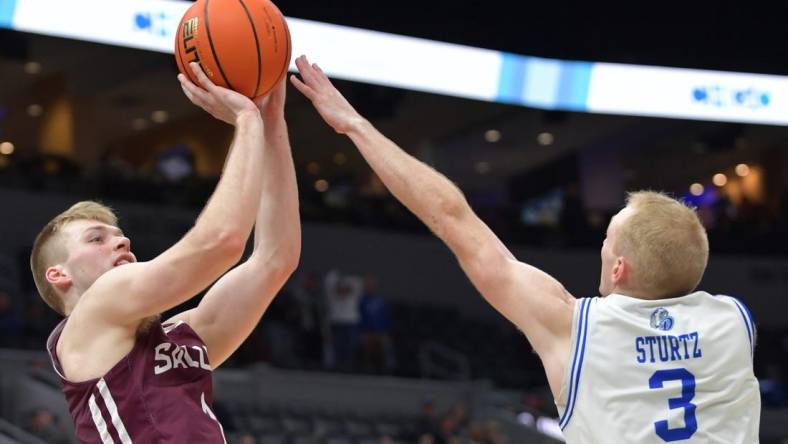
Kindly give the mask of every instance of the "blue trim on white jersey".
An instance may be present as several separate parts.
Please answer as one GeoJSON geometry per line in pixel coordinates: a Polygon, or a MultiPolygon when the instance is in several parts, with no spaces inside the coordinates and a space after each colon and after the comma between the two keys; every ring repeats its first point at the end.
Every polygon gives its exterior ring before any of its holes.
{"type": "Polygon", "coordinates": [[[579,302],[581,303],[580,312],[578,323],[578,329],[574,356],[570,375],[569,388],[567,398],[567,406],[562,417],[559,422],[559,426],[563,430],[566,426],[571,418],[576,401],[584,356],[586,342],[588,313],[591,305],[591,299],[584,298],[579,302]]]}
{"type": "Polygon", "coordinates": [[[748,334],[748,338],[750,343],[751,349],[751,355],[754,355],[755,329],[755,325],[750,312],[746,306],[738,299],[734,297],[729,296],[731,300],[733,300],[742,316],[744,320],[745,326],[748,334]]]}

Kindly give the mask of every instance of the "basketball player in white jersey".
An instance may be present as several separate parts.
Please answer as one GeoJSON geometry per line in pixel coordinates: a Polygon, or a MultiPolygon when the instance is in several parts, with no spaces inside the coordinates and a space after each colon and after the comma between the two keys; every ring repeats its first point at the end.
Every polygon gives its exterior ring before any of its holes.
{"type": "Polygon", "coordinates": [[[313,104],[321,116],[338,133],[347,135],[391,192],[449,246],[470,280],[487,301],[523,332],[542,361],[560,416],[560,424],[568,443],[623,443],[656,444],[668,442],[750,444],[758,442],[760,407],[758,383],[753,373],[754,323],[746,308],[734,298],[696,291],[707,264],[708,244],[706,233],[695,212],[674,199],[655,192],[630,193],[627,206],[611,220],[601,251],[600,298],[575,299],[559,282],[541,270],[517,260],[488,227],[473,213],[459,189],[447,178],[411,156],[379,132],[347,102],[317,65],[312,65],[302,56],[296,61],[302,80],[291,76],[291,81],[313,104]]]}

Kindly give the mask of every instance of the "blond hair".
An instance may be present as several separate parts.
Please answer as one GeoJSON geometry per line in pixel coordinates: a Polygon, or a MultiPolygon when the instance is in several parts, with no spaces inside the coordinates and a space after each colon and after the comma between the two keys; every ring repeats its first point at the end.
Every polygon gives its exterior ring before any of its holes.
{"type": "Polygon", "coordinates": [[[31,269],[36,286],[40,295],[47,304],[61,315],[65,315],[64,302],[46,278],[46,270],[50,267],[68,259],[68,254],[61,239],[61,230],[63,226],[70,222],[78,220],[95,220],[112,226],[117,226],[117,218],[112,209],[100,203],[92,201],[83,201],[75,204],[49,221],[40,232],[35,239],[32,250],[30,260],[31,269]]]}
{"type": "Polygon", "coordinates": [[[699,285],[708,261],[709,247],[706,231],[699,219],[695,209],[661,192],[647,191],[640,191],[628,194],[627,205],[632,211],[631,215],[620,227],[614,248],[615,252],[627,258],[633,265],[633,285],[650,297],[657,298],[673,297],[690,293],[699,285]]]}

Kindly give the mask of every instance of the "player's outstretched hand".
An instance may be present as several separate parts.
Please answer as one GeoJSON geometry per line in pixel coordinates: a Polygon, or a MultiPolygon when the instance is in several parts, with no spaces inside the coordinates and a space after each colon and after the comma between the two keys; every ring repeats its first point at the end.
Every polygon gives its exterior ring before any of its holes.
{"type": "Polygon", "coordinates": [[[310,64],[306,57],[302,55],[296,59],[296,64],[302,79],[291,75],[291,81],[296,88],[308,98],[321,116],[337,133],[345,134],[363,119],[349,103],[341,93],[337,90],[317,64],[310,64]]]}
{"type": "Polygon", "coordinates": [[[214,117],[234,126],[240,116],[247,113],[259,113],[258,108],[252,100],[241,94],[226,88],[215,85],[204,73],[199,64],[193,62],[189,64],[200,86],[194,84],[183,74],[178,74],[178,79],[185,94],[191,102],[203,109],[214,117]]]}

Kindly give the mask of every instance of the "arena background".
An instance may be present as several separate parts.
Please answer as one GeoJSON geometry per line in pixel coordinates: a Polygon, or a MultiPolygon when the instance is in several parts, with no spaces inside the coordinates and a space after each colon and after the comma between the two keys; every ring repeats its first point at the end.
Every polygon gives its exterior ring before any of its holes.
{"type": "MultiPolygon", "coordinates": [[[[216,376],[217,407],[231,443],[354,443],[417,442],[419,435],[434,435],[434,442],[543,443],[560,441],[554,419],[556,415],[539,362],[524,337],[488,306],[466,280],[449,251],[385,191],[350,143],[327,128],[298,91],[288,89],[287,115],[299,182],[303,228],[303,253],[299,269],[264,317],[257,331],[216,376]],[[344,343],[333,335],[325,304],[338,294],[365,299],[358,343],[344,343]],[[338,361],[335,351],[350,348],[355,359],[338,361]]],[[[599,248],[608,219],[622,206],[626,190],[649,188],[667,191],[696,203],[710,234],[712,256],[702,289],[739,296],[751,308],[759,329],[756,369],[763,390],[762,443],[784,443],[788,436],[788,390],[784,376],[788,368],[788,259],[788,129],[775,125],[598,114],[523,107],[337,79],[338,88],[389,137],[457,182],[479,214],[521,259],[553,273],[576,296],[595,296],[599,270],[599,248]],[[726,183],[713,184],[714,174],[726,174],[726,183]]],[[[73,442],[70,419],[42,347],[57,318],[38,298],[26,263],[35,232],[52,216],[81,198],[99,199],[117,209],[139,260],[151,259],[187,231],[214,185],[233,132],[187,102],[177,85],[173,57],[167,54],[0,29],[0,143],[0,166],[0,442],[73,442]]],[[[277,6],[292,17],[551,59],[635,64],[788,76],[783,15],[781,8],[728,3],[616,7],[592,4],[481,2],[299,2],[280,0],[277,6]]],[[[404,68],[417,72],[425,68],[416,64],[404,68]]]]}

